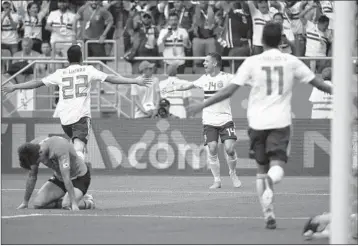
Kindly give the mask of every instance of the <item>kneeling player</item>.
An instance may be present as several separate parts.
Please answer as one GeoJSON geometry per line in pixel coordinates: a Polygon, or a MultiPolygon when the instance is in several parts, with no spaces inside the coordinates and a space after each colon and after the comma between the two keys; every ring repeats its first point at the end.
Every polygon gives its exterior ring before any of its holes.
{"type": "Polygon", "coordinates": [[[29,170],[24,198],[24,200],[18,208],[20,209],[27,208],[31,196],[36,184],[39,165],[41,163],[50,168],[54,171],[54,175],[41,187],[34,198],[33,203],[35,209],[42,209],[61,208],[73,210],[86,209],[94,209],[94,203],[92,195],[86,195],[91,179],[90,171],[82,158],[77,155],[73,145],[64,138],[58,136],[42,139],[36,139],[28,143],[22,144],[18,149],[19,161],[22,168],[29,170]]]}

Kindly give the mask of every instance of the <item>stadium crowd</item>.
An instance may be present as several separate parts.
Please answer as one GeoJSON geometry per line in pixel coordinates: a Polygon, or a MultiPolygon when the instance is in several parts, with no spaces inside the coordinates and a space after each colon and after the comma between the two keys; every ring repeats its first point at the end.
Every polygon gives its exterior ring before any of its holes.
{"type": "MultiPolygon", "coordinates": [[[[264,23],[272,20],[283,24],[282,42],[280,48],[283,52],[293,54],[300,57],[322,57],[331,56],[332,52],[334,12],[334,1],[147,1],[99,0],[89,1],[79,0],[73,1],[59,0],[10,1],[6,0],[2,2],[2,35],[1,39],[2,56],[25,57],[51,57],[53,49],[56,57],[65,57],[68,47],[74,42],[92,40],[98,40],[88,45],[88,56],[99,57],[109,56],[112,48],[111,44],[104,44],[103,40],[117,40],[123,37],[124,49],[124,59],[131,64],[133,74],[143,74],[144,70],[149,70],[146,76],[150,78],[159,66],[169,65],[172,76],[190,71],[195,74],[202,73],[199,68],[203,66],[202,60],[182,60],[181,57],[204,56],[211,52],[216,52],[223,56],[244,57],[261,53],[263,49],[261,39],[264,23]],[[142,60],[136,60],[135,57],[154,57],[170,58],[166,60],[158,60],[149,65],[142,60]]],[[[28,64],[29,59],[18,59],[8,63],[8,67],[2,67],[2,72],[12,75],[28,64]]],[[[320,73],[332,63],[328,60],[305,61],[312,71],[320,73]]],[[[15,80],[19,83],[29,80],[34,70],[30,68],[15,80]]],[[[46,64],[39,64],[35,67],[41,77],[51,72],[46,64]]],[[[136,101],[143,101],[147,92],[133,89],[131,94],[137,97],[136,101]]],[[[237,60],[232,64],[228,61],[223,62],[223,67],[233,66],[236,70],[242,62],[237,60]]],[[[159,92],[159,85],[155,90],[159,92]]],[[[183,98],[188,98],[187,93],[183,98]]],[[[358,46],[358,39],[355,39],[358,46]]]]}

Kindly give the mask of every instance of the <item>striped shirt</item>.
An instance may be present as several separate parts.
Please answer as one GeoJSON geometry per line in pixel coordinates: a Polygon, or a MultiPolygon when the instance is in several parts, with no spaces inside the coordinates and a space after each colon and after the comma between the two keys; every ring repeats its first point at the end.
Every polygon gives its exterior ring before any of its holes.
{"type": "MultiPolygon", "coordinates": [[[[329,94],[321,91],[316,88],[313,88],[309,101],[313,104],[312,110],[312,114],[311,118],[314,119],[331,119],[332,117],[332,99],[333,101],[332,95],[329,94]]],[[[323,81],[328,84],[332,84],[331,81],[323,81]]]]}
{"type": "MultiPolygon", "coordinates": [[[[185,57],[185,44],[188,40],[189,36],[187,30],[183,28],[178,27],[177,30],[173,30],[172,32],[173,32],[171,36],[164,40],[164,36],[168,33],[168,29],[166,28],[161,30],[157,41],[158,46],[159,46],[164,43],[164,47],[163,54],[164,57],[185,57]]],[[[166,60],[165,63],[170,64],[182,65],[186,62],[183,60],[166,60]]]]}
{"type": "Polygon", "coordinates": [[[330,30],[323,32],[318,29],[317,25],[310,21],[307,21],[306,28],[306,36],[307,40],[306,45],[306,56],[326,56],[328,44],[332,42],[332,34],[330,30]]]}
{"type": "MultiPolygon", "coordinates": [[[[9,18],[7,17],[5,17],[1,25],[1,42],[5,44],[16,44],[19,42],[18,37],[17,29],[12,26],[9,18]]],[[[18,24],[19,22],[19,16],[15,13],[11,13],[12,20],[16,23],[18,24]]],[[[4,14],[3,12],[2,15],[4,14]]]]}
{"type": "Polygon", "coordinates": [[[262,41],[263,27],[264,29],[265,24],[273,19],[273,15],[277,12],[276,9],[270,8],[270,12],[266,14],[262,14],[252,3],[250,5],[249,3],[250,10],[253,26],[253,45],[258,46],[263,46],[262,41]]]}
{"type": "Polygon", "coordinates": [[[54,10],[56,11],[51,11],[47,19],[47,24],[51,26],[54,29],[51,35],[51,43],[53,43],[59,41],[72,41],[72,36],[74,33],[73,26],[72,26],[75,19],[75,14],[68,10],[64,13],[63,13],[59,10],[54,10]]]}
{"type": "Polygon", "coordinates": [[[290,18],[291,28],[292,30],[295,35],[304,33],[303,32],[303,26],[301,21],[300,20],[299,16],[301,11],[300,10],[301,1],[298,1],[291,7],[287,9],[290,11],[289,20],[290,18]]]}
{"type": "MultiPolygon", "coordinates": [[[[231,121],[232,121],[232,115],[230,103],[230,98],[203,109],[202,121],[204,125],[221,126],[231,121]]],[[[204,92],[204,98],[205,100],[213,96],[216,92],[225,87],[229,84],[231,80],[234,76],[232,74],[221,72],[214,77],[207,74],[202,76],[197,80],[193,82],[196,88],[201,88],[204,92]]]]}

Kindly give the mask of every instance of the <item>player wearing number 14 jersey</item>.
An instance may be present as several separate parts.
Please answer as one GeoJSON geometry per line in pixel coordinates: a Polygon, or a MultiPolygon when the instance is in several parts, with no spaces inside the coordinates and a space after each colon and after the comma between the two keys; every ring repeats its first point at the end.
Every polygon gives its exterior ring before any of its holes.
{"type": "Polygon", "coordinates": [[[72,139],[77,155],[84,159],[84,152],[88,139],[91,114],[91,91],[92,83],[96,81],[103,82],[108,82],[114,84],[137,84],[145,87],[147,83],[143,77],[139,77],[135,79],[118,76],[109,75],[98,70],[92,66],[82,65],[82,54],[81,47],[77,45],[73,45],[67,50],[68,61],[70,64],[67,68],[59,69],[41,80],[35,80],[20,84],[4,86],[2,90],[7,94],[15,90],[22,89],[32,89],[40,87],[44,85],[48,86],[55,85],[59,86],[60,96],[55,112],[54,117],[59,117],[61,122],[62,127],[67,136],[72,139]]]}
{"type": "Polygon", "coordinates": [[[252,87],[249,97],[247,114],[249,126],[248,132],[250,140],[250,152],[257,163],[257,176],[256,185],[259,198],[264,214],[267,229],[276,229],[276,222],[272,204],[273,198],[273,185],[281,181],[284,175],[282,165],[287,162],[291,128],[291,100],[294,81],[309,84],[327,93],[331,93],[331,86],[323,82],[323,80],[316,78],[315,74],[301,61],[298,58],[291,55],[282,53],[278,48],[281,41],[282,27],[276,23],[267,23],[264,28],[262,39],[265,51],[261,54],[247,58],[238,70],[236,75],[229,85],[207,100],[203,103],[190,106],[189,111],[196,112],[231,97],[240,86],[248,85],[252,87]]]}
{"type": "MultiPolygon", "coordinates": [[[[214,184],[209,188],[214,189],[221,187],[220,168],[218,157],[218,145],[219,137],[224,145],[227,156],[227,162],[230,170],[229,173],[234,187],[238,188],[242,185],[236,173],[237,157],[235,150],[235,143],[237,139],[235,128],[233,121],[230,103],[230,99],[226,100],[204,109],[202,118],[204,127],[204,143],[208,148],[208,164],[214,177],[214,184]]],[[[205,58],[204,65],[206,73],[197,80],[193,82],[187,82],[183,84],[165,87],[166,92],[188,90],[194,88],[199,88],[204,91],[205,101],[212,96],[219,90],[227,85],[233,77],[233,75],[220,71],[222,59],[220,55],[216,53],[211,53],[205,58]]]]}

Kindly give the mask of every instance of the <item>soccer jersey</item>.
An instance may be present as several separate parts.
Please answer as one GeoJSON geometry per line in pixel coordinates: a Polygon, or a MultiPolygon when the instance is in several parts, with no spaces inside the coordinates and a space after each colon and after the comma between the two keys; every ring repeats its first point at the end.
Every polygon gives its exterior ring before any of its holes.
{"type": "Polygon", "coordinates": [[[248,57],[240,67],[232,83],[242,86],[247,85],[251,86],[251,91],[249,97],[247,114],[249,125],[252,129],[261,130],[283,128],[290,125],[292,121],[291,116],[291,108],[292,88],[296,80],[302,83],[309,83],[315,78],[315,74],[301,61],[297,57],[283,53],[277,49],[270,49],[258,55],[248,57]]]}
{"type": "Polygon", "coordinates": [[[59,86],[59,100],[55,112],[54,117],[59,117],[62,125],[69,125],[75,123],[83,117],[91,117],[91,98],[90,94],[91,90],[91,83],[94,81],[104,82],[108,75],[96,69],[92,66],[75,64],[63,69],[59,69],[52,74],[42,79],[42,81],[46,86],[53,85],[59,86]]]}
{"type": "MultiPolygon", "coordinates": [[[[221,126],[232,120],[232,115],[230,103],[230,98],[223,101],[215,104],[203,109],[202,121],[204,125],[221,126]]],[[[213,78],[211,75],[203,75],[197,80],[193,82],[195,86],[204,90],[204,96],[205,100],[212,96],[218,91],[228,85],[230,81],[233,77],[233,75],[225,72],[221,72],[213,78]]]]}
{"type": "Polygon", "coordinates": [[[32,143],[36,143],[40,144],[40,162],[54,171],[54,175],[60,180],[63,181],[61,173],[60,164],[59,160],[63,157],[65,161],[62,168],[69,168],[70,172],[70,179],[76,179],[77,177],[85,175],[87,171],[87,167],[84,161],[79,157],[77,155],[73,145],[69,141],[62,137],[56,136],[48,138],[39,138],[32,141],[32,143]]]}

